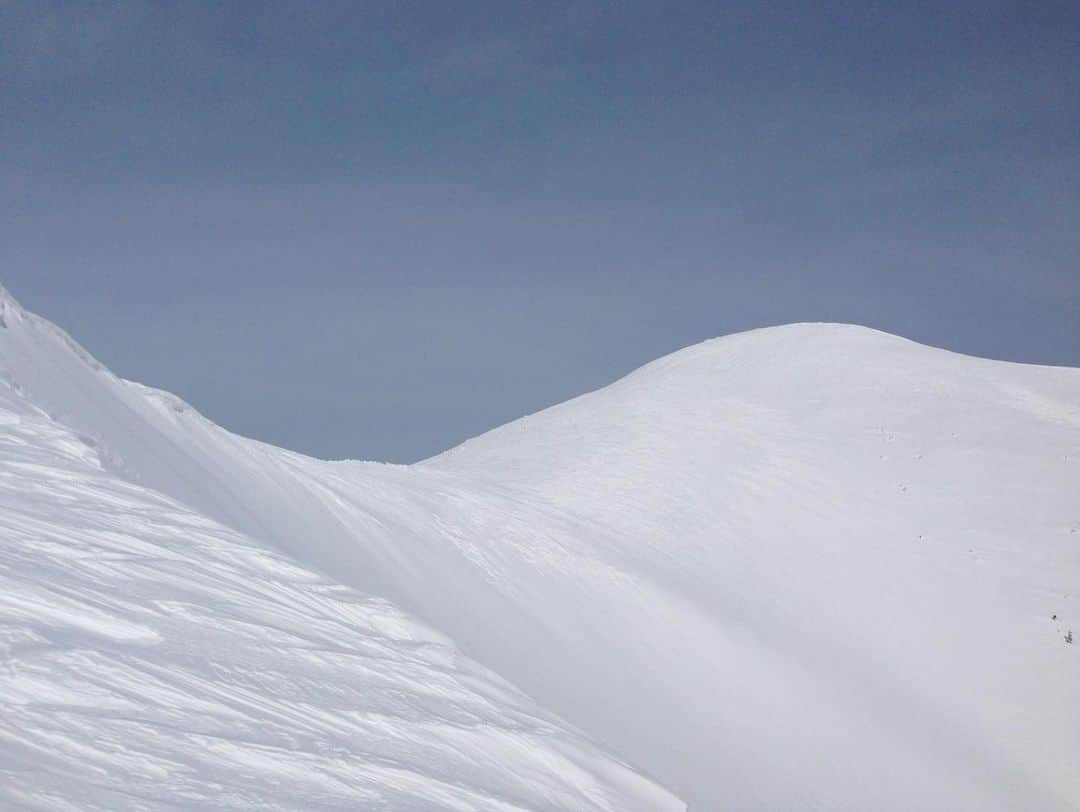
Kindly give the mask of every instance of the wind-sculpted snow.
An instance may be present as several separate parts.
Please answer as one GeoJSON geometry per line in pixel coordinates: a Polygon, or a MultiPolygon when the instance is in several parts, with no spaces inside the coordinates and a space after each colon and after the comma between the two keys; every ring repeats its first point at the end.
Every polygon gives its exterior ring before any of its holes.
{"type": "Polygon", "coordinates": [[[118,479],[100,467],[95,450],[0,385],[0,809],[177,809],[609,810],[682,809],[669,795],[630,772],[495,675],[459,655],[444,636],[407,617],[387,603],[335,583],[154,492],[118,479]]]}
{"type": "Polygon", "coordinates": [[[12,305],[0,337],[0,373],[94,448],[111,476],[158,490],[221,525],[273,546],[336,582],[387,599],[445,633],[467,654],[689,800],[691,809],[835,809],[1066,810],[1080,807],[1080,647],[1065,641],[1070,628],[1080,632],[1080,371],[999,363],[960,356],[861,328],[839,325],[792,325],[709,341],[655,362],[605,389],[513,423],[414,467],[314,460],[228,434],[171,396],[118,380],[57,330],[12,305]]]}

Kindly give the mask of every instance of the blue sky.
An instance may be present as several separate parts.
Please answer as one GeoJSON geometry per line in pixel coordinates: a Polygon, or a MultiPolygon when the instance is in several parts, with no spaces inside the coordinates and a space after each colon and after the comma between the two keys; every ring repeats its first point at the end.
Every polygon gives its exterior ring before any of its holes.
{"type": "Polygon", "coordinates": [[[175,391],[232,430],[321,456],[413,461],[508,420],[608,382],[655,357],[711,336],[791,320],[853,321],[968,353],[1043,363],[1080,365],[1080,17],[1068,3],[289,3],[11,2],[0,5],[0,279],[25,305],[60,323],[120,374],[175,391]]]}

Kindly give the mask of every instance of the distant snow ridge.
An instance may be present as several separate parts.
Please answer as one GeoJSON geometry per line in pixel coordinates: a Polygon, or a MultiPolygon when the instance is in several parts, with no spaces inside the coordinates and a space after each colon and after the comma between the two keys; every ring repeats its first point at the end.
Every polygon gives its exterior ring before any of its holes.
{"type": "MultiPolygon", "coordinates": [[[[173,676],[159,688],[144,665],[86,686],[45,655],[26,710],[19,707],[16,749],[0,750],[0,766],[25,805],[60,806],[67,777],[98,763],[110,765],[79,785],[119,794],[136,785],[197,805],[211,803],[218,783],[252,806],[333,807],[379,792],[385,809],[678,809],[679,801],[589,745],[575,727],[654,776],[697,809],[1066,810],[1080,808],[1080,647],[1065,640],[1080,624],[1080,370],[1009,364],[965,357],[849,325],[803,324],[727,336],[660,359],[609,387],[512,423],[416,466],[320,461],[228,434],[173,397],[116,379],[51,324],[21,313],[0,334],[0,367],[16,400],[0,427],[38,426],[0,449],[0,481],[19,527],[0,526],[23,602],[6,614],[22,646],[7,672],[22,686],[28,658],[76,649],[111,675],[143,657],[173,676]],[[204,764],[203,735],[227,749],[230,712],[249,733],[232,759],[251,773],[204,764]],[[24,741],[63,742],[52,762],[40,762],[24,741]],[[558,717],[541,711],[485,668],[512,682],[558,717]],[[413,775],[408,795],[388,762],[413,775]],[[123,713],[140,732],[113,727],[123,713]],[[451,640],[484,668],[454,655],[451,640]],[[119,699],[100,686],[126,685],[119,699]]],[[[9,719],[14,690],[0,689],[0,714],[9,719]]]]}

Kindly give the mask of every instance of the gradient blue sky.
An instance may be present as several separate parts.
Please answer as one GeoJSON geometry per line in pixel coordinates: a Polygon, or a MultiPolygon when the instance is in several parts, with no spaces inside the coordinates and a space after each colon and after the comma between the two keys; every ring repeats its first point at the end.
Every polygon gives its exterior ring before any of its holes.
{"type": "Polygon", "coordinates": [[[28,307],[60,323],[119,374],[174,391],[232,430],[321,456],[413,461],[515,417],[598,386],[662,354],[715,335],[794,320],[854,321],[960,351],[1031,362],[1080,365],[1080,12],[1068,2],[300,3],[0,2],[0,280],[28,307]]]}

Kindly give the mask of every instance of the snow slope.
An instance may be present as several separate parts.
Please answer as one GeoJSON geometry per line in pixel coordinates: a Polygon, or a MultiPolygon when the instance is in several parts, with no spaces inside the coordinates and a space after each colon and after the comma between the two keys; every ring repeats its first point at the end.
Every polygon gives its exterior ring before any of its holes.
{"type": "Polygon", "coordinates": [[[95,447],[108,476],[165,494],[220,527],[266,544],[337,583],[389,600],[449,636],[464,652],[675,790],[695,809],[1074,809],[1080,807],[1080,715],[1074,689],[1080,682],[1080,648],[1063,640],[1070,627],[1080,632],[1080,371],[1000,363],[956,355],[862,328],[840,325],[795,325],[729,336],[673,354],[598,392],[520,420],[414,467],[314,460],[226,433],[171,396],[114,378],[53,327],[8,301],[0,342],[0,370],[35,404],[95,447]]]}
{"type": "MultiPolygon", "coordinates": [[[[670,794],[635,774],[487,669],[461,656],[447,638],[383,601],[343,586],[157,492],[110,474],[99,444],[51,419],[23,397],[9,367],[0,388],[0,809],[207,809],[566,810],[683,809],[670,794]]],[[[10,302],[0,332],[20,329],[10,302]]]]}
{"type": "MultiPolygon", "coordinates": [[[[626,703],[652,709],[637,731],[600,709],[561,709],[658,772],[689,800],[714,809],[724,800],[739,808],[908,809],[1080,809],[1080,650],[1062,639],[1080,620],[1080,371],[1000,363],[960,356],[866,329],[841,325],[793,325],[712,340],[651,364],[611,387],[491,432],[425,465],[516,490],[589,528],[594,553],[657,585],[704,625],[699,631],[650,632],[647,651],[622,654],[624,673],[646,671],[655,660],[668,664],[656,685],[627,686],[626,703]]],[[[605,637],[646,627],[650,610],[631,620],[612,605],[605,637]]]]}

